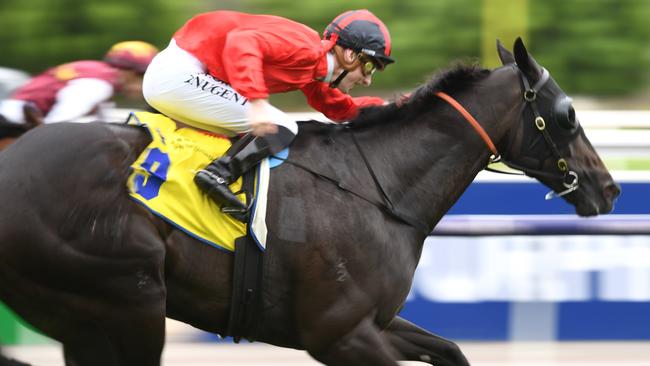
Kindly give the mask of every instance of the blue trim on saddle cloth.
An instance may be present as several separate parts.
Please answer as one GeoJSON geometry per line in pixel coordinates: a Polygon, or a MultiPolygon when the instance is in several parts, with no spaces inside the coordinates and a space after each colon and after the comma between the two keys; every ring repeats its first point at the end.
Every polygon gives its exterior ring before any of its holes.
{"type": "Polygon", "coordinates": [[[131,199],[148,210],[150,212],[164,220],[166,222],[187,235],[205,244],[212,246],[221,251],[232,254],[235,252],[225,249],[224,246],[211,241],[200,237],[185,229],[181,226],[177,224],[160,213],[152,209],[145,204],[134,197],[130,196],[131,199]]]}
{"type": "Polygon", "coordinates": [[[284,149],[278,153],[273,155],[269,158],[270,169],[272,169],[280,165],[285,161],[281,159],[288,159],[289,149],[290,148],[286,148],[284,149]]]}
{"type": "Polygon", "coordinates": [[[142,123],[138,117],[135,112],[130,112],[127,118],[124,123],[125,124],[129,124],[132,118],[136,121],[138,125],[144,125],[144,123],[142,123]]]}

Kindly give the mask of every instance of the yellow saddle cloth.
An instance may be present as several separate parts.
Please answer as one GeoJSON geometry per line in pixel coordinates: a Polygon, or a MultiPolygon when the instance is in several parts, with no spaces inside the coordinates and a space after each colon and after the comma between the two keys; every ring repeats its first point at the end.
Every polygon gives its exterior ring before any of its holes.
{"type": "MultiPolygon", "coordinates": [[[[189,128],[178,128],[174,121],[163,115],[144,112],[136,112],[129,117],[128,124],[145,126],[151,134],[152,142],[131,166],[132,172],[127,182],[127,186],[131,197],[146,207],[152,212],[192,237],[226,251],[234,251],[234,240],[246,233],[246,225],[226,214],[222,213],[216,203],[200,191],[193,181],[195,173],[223,154],[232,145],[227,138],[208,134],[189,128]]],[[[235,191],[241,190],[241,178],[230,187],[235,191]]],[[[239,197],[245,203],[245,196],[242,192],[239,197]]]]}

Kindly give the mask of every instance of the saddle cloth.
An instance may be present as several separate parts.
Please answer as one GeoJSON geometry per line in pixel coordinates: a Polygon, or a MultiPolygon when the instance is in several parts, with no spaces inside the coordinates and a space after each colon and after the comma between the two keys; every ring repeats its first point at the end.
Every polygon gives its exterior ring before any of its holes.
{"type": "MultiPolygon", "coordinates": [[[[247,225],[221,212],[219,206],[202,192],[193,182],[195,173],[226,152],[231,144],[227,137],[198,131],[190,128],[178,128],[175,122],[164,115],[145,112],[137,112],[130,115],[127,124],[146,127],[151,135],[152,141],[131,166],[132,171],[127,182],[127,188],[131,197],[152,212],[180,230],[200,241],[222,250],[231,252],[235,249],[234,240],[246,234],[247,225]]],[[[266,194],[268,190],[269,174],[269,161],[265,158],[258,168],[255,180],[255,193],[250,222],[250,231],[259,248],[264,250],[266,243],[266,194]]],[[[236,192],[242,188],[241,178],[230,187],[236,192]]],[[[242,192],[238,197],[244,202],[246,196],[242,192]]]]}

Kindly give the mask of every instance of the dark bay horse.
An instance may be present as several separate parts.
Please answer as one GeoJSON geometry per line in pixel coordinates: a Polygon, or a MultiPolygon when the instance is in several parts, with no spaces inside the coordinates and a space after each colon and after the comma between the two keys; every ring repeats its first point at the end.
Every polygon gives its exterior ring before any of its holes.
{"type": "MultiPolygon", "coordinates": [[[[453,96],[478,120],[505,162],[541,181],[575,206],[578,215],[589,216],[610,212],[619,190],[585,135],[565,94],[530,55],[521,40],[516,40],[513,54],[497,44],[504,66],[493,70],[462,66],[443,73],[415,91],[404,105],[393,104],[367,109],[346,127],[307,123],[291,147],[290,161],[272,171],[268,215],[268,248],[264,257],[264,293],[254,340],[308,351],[316,360],[329,365],[397,365],[397,360],[415,360],[437,365],[468,365],[466,358],[454,343],[430,333],[396,315],[404,305],[426,236],[488,162],[491,150],[461,114],[438,96],[438,91],[453,96]]],[[[232,289],[233,255],[204,245],[172,227],[130,199],[125,187],[130,165],[149,142],[149,134],[139,127],[107,124],[55,124],[31,130],[0,155],[0,299],[39,330],[62,343],[67,365],[159,365],[164,342],[166,316],[221,335],[227,331],[232,289]]]]}

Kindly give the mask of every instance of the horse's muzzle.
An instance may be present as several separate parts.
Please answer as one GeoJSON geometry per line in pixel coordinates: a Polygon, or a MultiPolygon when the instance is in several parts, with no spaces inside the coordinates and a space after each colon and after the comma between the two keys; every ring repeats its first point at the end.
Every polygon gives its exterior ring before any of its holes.
{"type": "Polygon", "coordinates": [[[621,191],[620,185],[614,182],[608,182],[610,183],[606,184],[603,190],[603,195],[606,201],[613,203],[620,195],[621,191]]]}
{"type": "Polygon", "coordinates": [[[576,204],[576,213],[580,216],[587,217],[610,213],[613,210],[615,202],[621,192],[620,186],[611,180],[603,184],[599,194],[591,197],[593,198],[582,201],[581,204],[576,204]]]}

